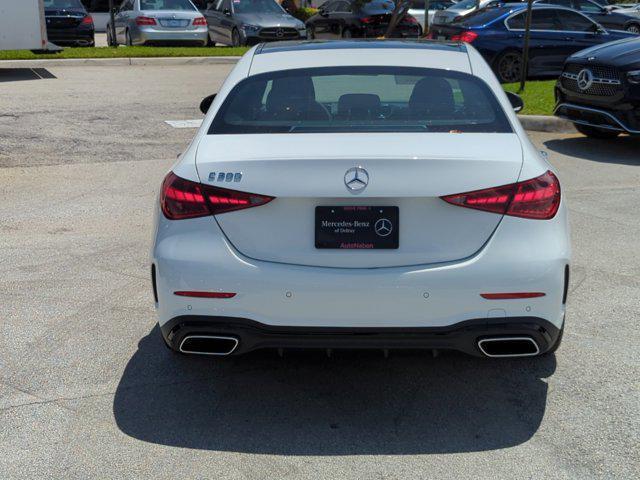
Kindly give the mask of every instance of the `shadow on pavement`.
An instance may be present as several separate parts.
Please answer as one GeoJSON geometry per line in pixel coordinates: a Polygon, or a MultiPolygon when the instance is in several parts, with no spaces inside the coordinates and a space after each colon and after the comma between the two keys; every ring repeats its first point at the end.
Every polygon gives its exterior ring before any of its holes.
{"type": "Polygon", "coordinates": [[[448,353],[434,359],[427,353],[392,352],[387,360],[380,352],[334,352],[333,358],[326,358],[324,352],[286,353],[281,359],[273,351],[257,352],[245,356],[220,360],[204,357],[189,357],[173,354],[164,346],[157,327],[139,342],[139,349],[129,361],[115,395],[113,410],[117,424],[123,432],[137,439],[163,445],[210,450],[287,455],[342,455],[446,453],[489,450],[514,446],[527,441],[537,431],[545,412],[547,385],[544,379],[555,372],[555,356],[526,359],[489,360],[448,353]]]}
{"type": "Polygon", "coordinates": [[[546,141],[544,144],[549,150],[570,156],[583,158],[588,160],[606,163],[614,163],[628,165],[640,165],[640,155],[638,155],[638,149],[640,145],[640,137],[633,137],[625,135],[612,139],[594,139],[582,136],[575,137],[559,138],[546,141]]]}
{"type": "Polygon", "coordinates": [[[57,77],[44,68],[0,68],[0,83],[5,82],[47,79],[54,79],[57,77]]]}

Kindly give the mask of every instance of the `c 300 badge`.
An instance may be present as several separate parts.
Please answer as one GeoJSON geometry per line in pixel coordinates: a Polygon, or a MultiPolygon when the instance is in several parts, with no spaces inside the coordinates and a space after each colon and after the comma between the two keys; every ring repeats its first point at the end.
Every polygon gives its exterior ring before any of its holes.
{"type": "Polygon", "coordinates": [[[241,181],[243,176],[242,172],[211,172],[208,178],[210,182],[216,182],[221,183],[223,182],[228,183],[232,182],[237,183],[241,181]]]}

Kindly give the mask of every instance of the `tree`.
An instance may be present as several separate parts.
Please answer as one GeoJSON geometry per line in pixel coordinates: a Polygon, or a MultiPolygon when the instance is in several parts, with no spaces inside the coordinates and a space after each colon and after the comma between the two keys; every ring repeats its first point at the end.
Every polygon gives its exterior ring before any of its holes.
{"type": "Polygon", "coordinates": [[[110,32],[111,45],[108,46],[114,47],[117,46],[115,28],[115,11],[114,0],[109,0],[109,10],[110,20],[109,24],[110,32]]]}
{"type": "Polygon", "coordinates": [[[397,0],[395,4],[389,24],[385,33],[385,38],[390,38],[398,24],[403,20],[411,6],[410,0],[397,0]]]}
{"type": "Polygon", "coordinates": [[[430,26],[429,23],[429,14],[430,0],[425,0],[424,16],[425,20],[424,19],[423,37],[425,37],[428,35],[430,26]]]}
{"type": "Polygon", "coordinates": [[[531,21],[532,17],[532,12],[533,0],[528,0],[525,27],[524,43],[523,48],[522,54],[521,69],[522,67],[521,74],[519,93],[525,90],[525,85],[528,73],[529,46],[530,36],[531,21]]]}

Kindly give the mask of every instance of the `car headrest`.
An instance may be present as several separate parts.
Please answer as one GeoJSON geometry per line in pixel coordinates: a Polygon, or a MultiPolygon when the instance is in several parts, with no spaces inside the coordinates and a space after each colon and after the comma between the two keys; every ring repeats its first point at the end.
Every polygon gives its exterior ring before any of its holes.
{"type": "Polygon", "coordinates": [[[426,77],[417,82],[412,92],[409,102],[409,106],[410,110],[414,111],[426,112],[431,115],[445,115],[453,113],[455,105],[452,87],[450,83],[443,78],[426,77]]]}
{"type": "Polygon", "coordinates": [[[375,115],[379,112],[381,104],[379,96],[374,94],[344,94],[339,98],[338,105],[338,115],[358,119],[368,119],[375,115]]]}
{"type": "Polygon", "coordinates": [[[291,102],[295,103],[315,101],[315,91],[313,83],[310,77],[285,77],[274,80],[266,102],[266,106],[268,110],[274,107],[277,108],[284,103],[291,102]]]}

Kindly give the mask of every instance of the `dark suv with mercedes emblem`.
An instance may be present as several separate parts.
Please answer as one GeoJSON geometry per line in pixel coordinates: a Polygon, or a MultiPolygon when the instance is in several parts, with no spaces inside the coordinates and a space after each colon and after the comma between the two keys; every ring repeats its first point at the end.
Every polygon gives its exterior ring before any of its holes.
{"type": "Polygon", "coordinates": [[[640,37],[634,37],[589,48],[572,55],[566,60],[563,71],[556,85],[556,103],[555,115],[573,122],[579,132],[591,137],[602,138],[612,138],[624,133],[640,136],[640,37]]]}

